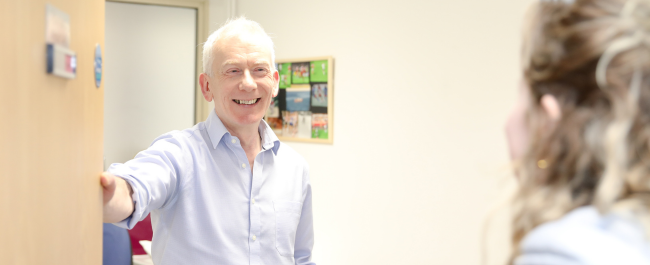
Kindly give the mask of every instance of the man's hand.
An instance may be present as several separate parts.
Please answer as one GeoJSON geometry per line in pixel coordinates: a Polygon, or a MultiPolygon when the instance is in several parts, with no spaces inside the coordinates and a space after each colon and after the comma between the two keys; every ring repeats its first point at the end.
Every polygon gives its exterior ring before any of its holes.
{"type": "Polygon", "coordinates": [[[103,222],[108,223],[115,223],[124,220],[132,214],[134,210],[134,203],[131,196],[133,192],[131,186],[124,180],[109,173],[105,172],[101,174],[100,180],[103,190],[103,222]]]}

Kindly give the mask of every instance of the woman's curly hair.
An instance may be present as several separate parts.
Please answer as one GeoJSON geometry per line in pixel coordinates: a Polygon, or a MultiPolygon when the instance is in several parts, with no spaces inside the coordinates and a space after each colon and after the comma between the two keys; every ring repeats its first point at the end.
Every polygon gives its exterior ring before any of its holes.
{"type": "Polygon", "coordinates": [[[515,250],[511,258],[518,256],[518,246],[526,234],[539,225],[559,218],[578,207],[594,204],[601,213],[620,211],[633,216],[650,228],[647,221],[650,202],[650,0],[590,0],[558,1],[546,0],[536,3],[524,39],[522,62],[525,82],[529,90],[531,104],[526,115],[531,140],[526,153],[517,163],[519,188],[513,202],[512,241],[515,250]],[[540,105],[541,97],[547,94],[554,96],[559,102],[562,114],[558,121],[551,122],[540,105]],[[545,160],[546,167],[537,165],[540,160],[545,160]]]}

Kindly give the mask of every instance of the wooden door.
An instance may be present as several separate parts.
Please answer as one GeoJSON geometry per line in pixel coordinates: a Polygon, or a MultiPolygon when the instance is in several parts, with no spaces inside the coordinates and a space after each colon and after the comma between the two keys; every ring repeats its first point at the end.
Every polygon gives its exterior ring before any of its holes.
{"type": "Polygon", "coordinates": [[[0,264],[102,264],[102,204],[99,176],[102,170],[103,136],[103,87],[95,88],[93,65],[95,44],[104,45],[104,0],[0,0],[0,264]],[[45,12],[47,2],[70,16],[70,49],[77,53],[77,77],[71,80],[46,74],[45,12]]]}

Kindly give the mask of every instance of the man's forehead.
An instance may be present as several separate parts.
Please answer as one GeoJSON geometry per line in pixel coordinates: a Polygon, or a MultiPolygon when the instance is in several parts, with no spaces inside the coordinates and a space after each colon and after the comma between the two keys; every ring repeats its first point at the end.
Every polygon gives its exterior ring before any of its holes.
{"type": "Polygon", "coordinates": [[[215,42],[214,47],[215,50],[228,50],[229,48],[251,50],[261,52],[270,52],[269,49],[268,40],[258,34],[248,34],[244,33],[225,37],[220,39],[215,42]]]}
{"type": "Polygon", "coordinates": [[[216,61],[214,62],[220,65],[243,63],[266,64],[270,64],[271,58],[271,52],[269,47],[260,41],[251,41],[239,38],[237,36],[219,40],[215,45],[213,53],[214,53],[216,61]]]}

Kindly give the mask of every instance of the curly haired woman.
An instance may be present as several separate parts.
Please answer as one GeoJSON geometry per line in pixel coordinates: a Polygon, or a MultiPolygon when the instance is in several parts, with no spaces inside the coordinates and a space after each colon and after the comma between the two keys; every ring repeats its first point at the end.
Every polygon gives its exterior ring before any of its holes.
{"type": "Polygon", "coordinates": [[[514,202],[513,233],[512,242],[515,249],[509,263],[519,265],[550,264],[650,264],[650,133],[650,0],[597,0],[553,1],[538,1],[533,8],[524,39],[523,56],[523,79],[518,102],[511,115],[506,128],[519,186],[514,202]]]}

